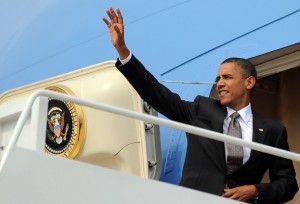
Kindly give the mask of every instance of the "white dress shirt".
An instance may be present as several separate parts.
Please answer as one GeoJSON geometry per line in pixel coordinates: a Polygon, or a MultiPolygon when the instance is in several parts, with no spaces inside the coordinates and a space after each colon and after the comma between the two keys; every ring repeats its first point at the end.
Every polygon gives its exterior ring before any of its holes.
{"type": "MultiPolygon", "coordinates": [[[[241,115],[237,119],[240,124],[242,133],[242,139],[248,141],[252,141],[253,133],[253,116],[251,107],[250,103],[248,103],[250,104],[237,112],[241,115]]],[[[228,130],[228,127],[231,120],[230,115],[236,111],[228,107],[227,108],[227,115],[224,120],[223,125],[223,133],[226,134],[227,134],[228,130]]],[[[251,151],[251,149],[246,147],[243,147],[243,165],[249,159],[251,151]]],[[[225,155],[227,159],[227,157],[228,151],[226,143],[225,144],[225,155]]]]}
{"type": "Polygon", "coordinates": [[[131,59],[132,55],[131,51],[129,55],[127,58],[121,60],[119,57],[119,59],[122,65],[124,65],[131,59]]]}

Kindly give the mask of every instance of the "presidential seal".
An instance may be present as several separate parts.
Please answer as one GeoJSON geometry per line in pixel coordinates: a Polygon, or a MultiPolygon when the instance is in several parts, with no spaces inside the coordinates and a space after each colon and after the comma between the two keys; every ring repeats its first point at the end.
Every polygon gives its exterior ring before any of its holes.
{"type": "MultiPolygon", "coordinates": [[[[75,158],[80,151],[83,145],[85,129],[82,107],[73,103],[69,102],[62,101],[51,98],[49,98],[47,121],[46,141],[45,148],[46,153],[58,156],[70,158],[75,158]]],[[[59,86],[54,86],[46,88],[49,90],[55,91],[66,94],[73,95],[73,92],[65,87],[59,86]]]]}

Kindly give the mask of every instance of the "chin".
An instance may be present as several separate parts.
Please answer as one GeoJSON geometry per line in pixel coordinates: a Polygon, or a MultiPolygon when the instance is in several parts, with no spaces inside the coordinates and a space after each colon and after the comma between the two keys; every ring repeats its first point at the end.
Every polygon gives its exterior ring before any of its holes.
{"type": "Polygon", "coordinates": [[[221,105],[226,106],[230,105],[229,104],[228,101],[222,100],[220,100],[221,105]]]}

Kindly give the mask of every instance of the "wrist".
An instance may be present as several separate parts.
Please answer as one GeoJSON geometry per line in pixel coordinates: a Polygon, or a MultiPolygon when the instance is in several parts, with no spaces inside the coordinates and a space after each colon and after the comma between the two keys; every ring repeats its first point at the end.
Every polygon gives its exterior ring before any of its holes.
{"type": "Polygon", "coordinates": [[[254,196],[252,197],[257,198],[259,197],[259,193],[257,187],[254,185],[253,184],[254,190],[254,196]]]}
{"type": "Polygon", "coordinates": [[[123,45],[116,47],[116,49],[119,55],[119,59],[123,60],[124,59],[125,59],[129,56],[130,52],[126,45],[124,43],[123,45]]]}

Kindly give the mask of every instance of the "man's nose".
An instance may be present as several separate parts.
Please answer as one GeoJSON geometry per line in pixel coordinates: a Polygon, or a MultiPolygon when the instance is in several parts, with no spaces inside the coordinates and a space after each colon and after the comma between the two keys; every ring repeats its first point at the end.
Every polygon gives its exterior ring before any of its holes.
{"type": "Polygon", "coordinates": [[[221,79],[220,78],[217,82],[216,87],[219,87],[224,85],[224,81],[221,79]]]}

